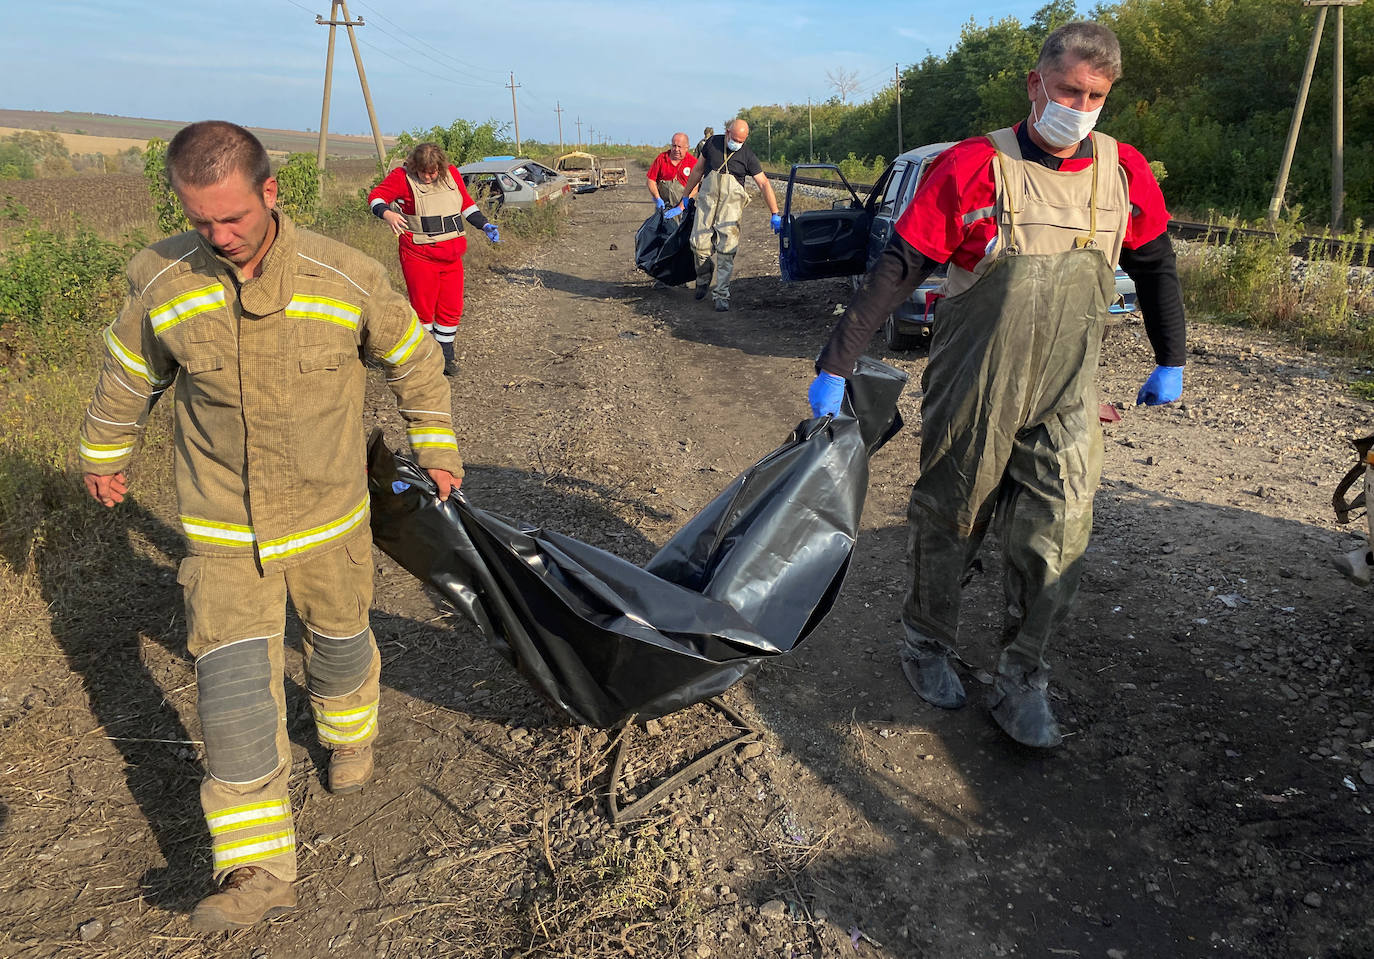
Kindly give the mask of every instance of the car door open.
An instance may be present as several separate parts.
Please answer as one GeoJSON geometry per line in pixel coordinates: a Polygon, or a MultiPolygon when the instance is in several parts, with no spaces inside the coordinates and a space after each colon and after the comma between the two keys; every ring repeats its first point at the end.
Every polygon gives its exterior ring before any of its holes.
{"type": "Polygon", "coordinates": [[[872,214],[836,165],[830,164],[793,164],[789,174],[784,205],[782,226],[779,236],[779,262],[782,279],[787,282],[865,273],[872,214]],[[850,196],[850,200],[836,200],[831,209],[793,211],[794,189],[797,185],[799,170],[832,170],[850,196]]]}

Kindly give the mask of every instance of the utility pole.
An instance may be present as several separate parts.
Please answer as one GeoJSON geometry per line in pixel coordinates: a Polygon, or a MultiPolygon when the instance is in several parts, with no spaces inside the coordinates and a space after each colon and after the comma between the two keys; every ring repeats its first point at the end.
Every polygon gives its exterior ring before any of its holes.
{"type": "Polygon", "coordinates": [[[897,155],[900,156],[903,151],[902,116],[901,109],[901,85],[900,64],[894,64],[896,99],[897,155]]]}
{"type": "Polygon", "coordinates": [[[555,111],[558,116],[559,150],[560,154],[563,153],[564,144],[563,143],[563,135],[561,123],[561,114],[563,111],[561,107],[561,101],[557,101],[557,105],[555,111]]]}
{"type": "Polygon", "coordinates": [[[813,133],[812,110],[811,98],[808,96],[808,131],[809,153],[809,162],[814,164],[814,138],[813,133]]]}
{"type": "Polygon", "coordinates": [[[317,165],[322,171],[325,167],[325,161],[332,81],[332,67],[337,26],[346,26],[364,99],[369,118],[380,165],[385,165],[385,151],[358,45],[354,27],[365,25],[362,16],[353,21],[350,15],[345,0],[331,0],[331,11],[328,21],[317,14],[316,24],[330,26],[320,129],[317,151],[317,165]],[[335,19],[335,10],[341,11],[343,20],[335,19]]]}
{"type": "Polygon", "coordinates": [[[578,133],[577,146],[580,151],[582,147],[582,134],[581,132],[582,122],[579,115],[575,122],[578,133]]]}
{"type": "Polygon", "coordinates": [[[1337,231],[1342,226],[1344,189],[1343,182],[1343,11],[1345,7],[1362,5],[1363,0],[1303,0],[1304,6],[1314,6],[1318,8],[1316,23],[1300,83],[1297,101],[1285,145],[1277,180],[1268,211],[1268,219],[1271,225],[1275,223],[1280,213],[1289,174],[1327,14],[1327,7],[1336,7],[1336,39],[1333,100],[1332,230],[1337,231]]]}
{"type": "Polygon", "coordinates": [[[771,153],[771,117],[767,121],[768,145],[768,162],[772,164],[771,153]]]}
{"type": "Polygon", "coordinates": [[[511,71],[508,87],[511,91],[514,122],[514,128],[516,143],[516,156],[520,155],[521,151],[521,142],[518,123],[518,111],[516,100],[515,90],[520,86],[514,82],[513,73],[511,71]]]}
{"type": "Polygon", "coordinates": [[[591,152],[592,148],[596,145],[596,141],[595,128],[589,126],[588,139],[588,152],[591,152]]]}

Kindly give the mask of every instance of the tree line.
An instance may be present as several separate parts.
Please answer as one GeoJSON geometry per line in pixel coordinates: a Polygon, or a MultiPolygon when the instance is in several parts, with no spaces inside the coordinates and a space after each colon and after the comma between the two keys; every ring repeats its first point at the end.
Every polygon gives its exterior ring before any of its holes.
{"type": "MultiPolygon", "coordinates": [[[[1315,11],[1298,0],[1121,0],[1097,5],[1086,17],[1109,25],[1121,40],[1124,72],[1109,97],[1098,128],[1141,149],[1152,160],[1174,214],[1205,218],[1210,212],[1247,218],[1263,217],[1273,189],[1315,21],[1315,11]]],[[[901,124],[904,148],[981,134],[1024,118],[1028,107],[1024,80],[1047,33],[1064,23],[1083,18],[1072,0],[1050,0],[1025,24],[1013,17],[965,25],[955,46],[943,54],[931,54],[901,71],[901,124]]],[[[774,162],[840,161],[851,154],[871,166],[895,155],[897,146],[896,86],[891,84],[863,103],[846,104],[838,95],[820,104],[755,105],[739,111],[756,133],[770,130],[774,162]]],[[[1374,5],[1345,7],[1344,140],[1345,223],[1374,220],[1374,5]]],[[[1328,16],[1285,197],[1287,206],[1313,225],[1329,221],[1332,161],[1334,16],[1328,16]]]]}

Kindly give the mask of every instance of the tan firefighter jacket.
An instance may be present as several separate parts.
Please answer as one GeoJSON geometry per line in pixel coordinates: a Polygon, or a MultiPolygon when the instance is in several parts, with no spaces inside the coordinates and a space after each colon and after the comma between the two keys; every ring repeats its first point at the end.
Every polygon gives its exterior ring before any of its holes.
{"type": "Polygon", "coordinates": [[[149,411],[169,386],[176,385],[175,431],[176,481],[181,522],[193,554],[256,555],[261,563],[287,564],[311,550],[339,545],[364,532],[369,522],[362,415],[366,355],[381,361],[404,419],[413,453],[421,466],[462,473],[451,417],[451,396],[437,345],[422,329],[406,299],[391,288],[382,265],[347,246],[298,228],[277,212],[278,233],[255,278],[248,280],[194,231],[170,237],[138,253],[128,266],[129,293],[123,309],[103,335],[108,353],[79,437],[82,470],[104,476],[121,471],[129,462],[149,411]]]}

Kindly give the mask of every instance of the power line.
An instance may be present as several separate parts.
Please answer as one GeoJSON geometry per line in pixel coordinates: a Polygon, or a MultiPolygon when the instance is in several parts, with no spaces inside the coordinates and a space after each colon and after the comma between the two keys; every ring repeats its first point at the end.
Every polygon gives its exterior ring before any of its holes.
{"type": "MultiPolygon", "coordinates": [[[[460,59],[454,56],[449,52],[436,47],[410,32],[361,0],[357,0],[359,6],[372,10],[373,14],[377,17],[436,53],[440,56],[457,63],[465,65],[484,73],[495,73],[499,71],[460,59]]],[[[488,81],[494,83],[498,81],[488,81]]]]}

